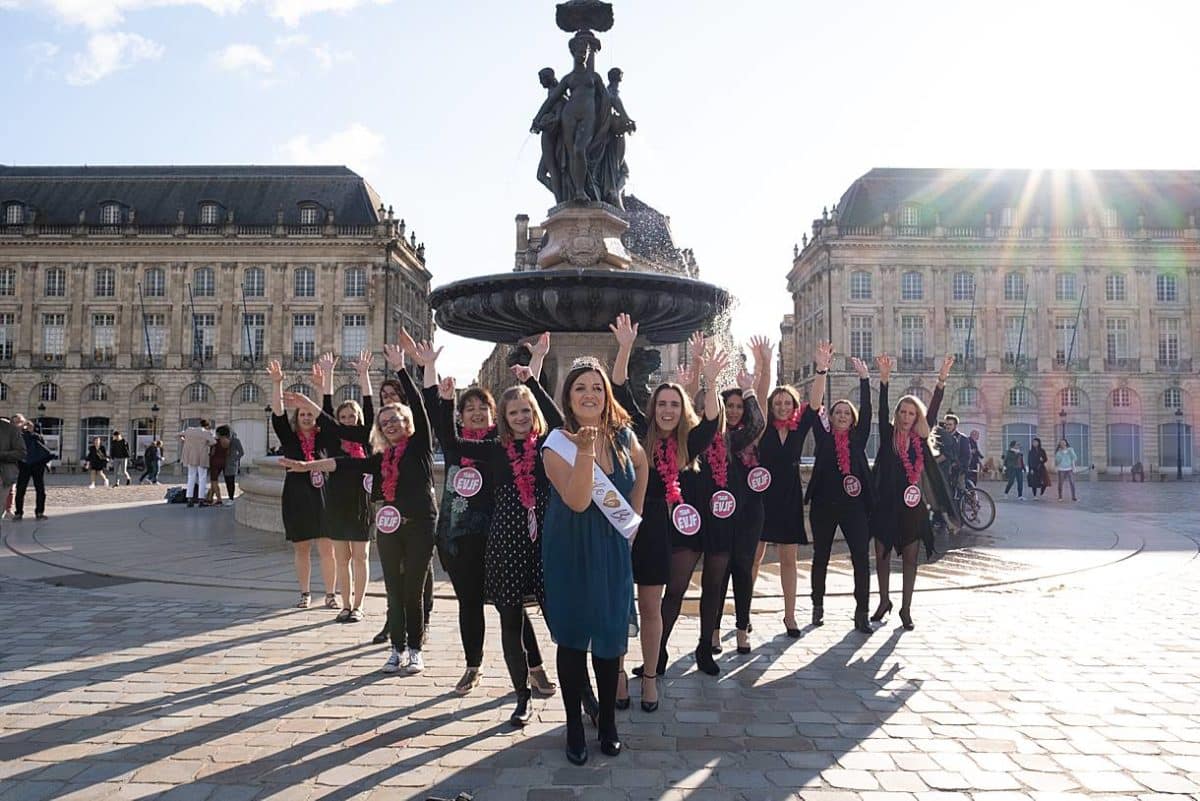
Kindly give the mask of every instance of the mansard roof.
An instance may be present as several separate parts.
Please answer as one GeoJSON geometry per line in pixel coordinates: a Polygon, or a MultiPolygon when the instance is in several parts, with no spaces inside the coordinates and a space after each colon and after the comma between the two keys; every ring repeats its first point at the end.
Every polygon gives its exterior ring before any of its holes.
{"type": "Polygon", "coordinates": [[[0,165],[0,203],[19,202],[35,211],[38,224],[76,224],[83,209],[88,223],[98,223],[101,203],[115,202],[135,211],[138,224],[176,224],[178,211],[183,210],[185,223],[197,224],[201,203],[216,202],[224,215],[232,210],[237,224],[275,224],[277,211],[283,210],[285,224],[298,224],[300,206],[313,203],[321,209],[320,220],[324,222],[326,210],[333,210],[337,225],[364,225],[377,223],[380,197],[360,175],[343,166],[86,166],[16,167],[0,165]]]}

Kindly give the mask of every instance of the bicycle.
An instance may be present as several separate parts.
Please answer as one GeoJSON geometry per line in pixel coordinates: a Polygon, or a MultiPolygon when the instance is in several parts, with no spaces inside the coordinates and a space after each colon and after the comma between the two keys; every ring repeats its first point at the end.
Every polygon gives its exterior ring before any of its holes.
{"type": "Polygon", "coordinates": [[[971,483],[960,480],[956,482],[953,497],[954,502],[959,511],[960,518],[965,526],[975,531],[982,531],[988,528],[995,520],[995,503],[990,494],[971,483]]]}

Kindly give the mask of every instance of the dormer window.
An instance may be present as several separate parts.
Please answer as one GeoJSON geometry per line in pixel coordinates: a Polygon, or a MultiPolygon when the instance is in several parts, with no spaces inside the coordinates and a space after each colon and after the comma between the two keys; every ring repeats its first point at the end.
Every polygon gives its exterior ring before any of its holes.
{"type": "Polygon", "coordinates": [[[320,207],[313,205],[308,205],[300,207],[300,225],[315,225],[319,224],[320,214],[320,207]]]}
{"type": "Polygon", "coordinates": [[[215,225],[219,223],[220,217],[220,206],[215,203],[209,202],[201,204],[199,214],[199,223],[202,225],[215,225]]]}
{"type": "Polygon", "coordinates": [[[119,203],[112,202],[101,205],[100,222],[103,225],[115,225],[120,224],[123,220],[122,208],[119,203]]]}
{"type": "Polygon", "coordinates": [[[25,207],[20,203],[9,203],[5,210],[5,223],[9,225],[19,225],[25,223],[25,207]]]}
{"type": "Polygon", "coordinates": [[[1005,207],[1001,209],[1000,222],[1001,227],[1007,228],[1016,227],[1016,210],[1012,207],[1005,207]]]}
{"type": "Polygon", "coordinates": [[[920,207],[914,204],[906,204],[900,210],[900,225],[904,227],[918,227],[921,223],[921,211],[920,207]]]}
{"type": "Polygon", "coordinates": [[[1121,224],[1120,217],[1116,209],[1111,207],[1106,207],[1103,211],[1103,227],[1106,229],[1114,229],[1119,228],[1121,224]]]}

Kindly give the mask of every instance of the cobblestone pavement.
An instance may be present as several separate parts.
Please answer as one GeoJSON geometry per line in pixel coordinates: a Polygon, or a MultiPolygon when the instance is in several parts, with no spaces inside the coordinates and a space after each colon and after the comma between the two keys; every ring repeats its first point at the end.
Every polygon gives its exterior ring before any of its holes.
{"type": "MultiPolygon", "coordinates": [[[[426,672],[399,678],[377,673],[386,653],[367,643],[379,624],[378,612],[360,625],[335,625],[328,610],[281,610],[283,591],[233,592],[181,584],[123,580],[91,590],[38,574],[95,576],[4,552],[0,584],[0,801],[49,798],[328,799],[419,799],[469,790],[480,801],[582,799],[791,799],[903,801],[1197,798],[1200,791],[1200,648],[1193,625],[1200,598],[1200,520],[1193,485],[1088,485],[1089,500],[1076,504],[1002,502],[996,542],[979,546],[1037,570],[1009,572],[1007,581],[936,585],[914,601],[915,632],[902,632],[894,618],[869,637],[852,632],[848,598],[828,599],[825,626],[788,640],[772,612],[756,614],[752,654],[722,653],[719,678],[698,674],[689,653],[698,636],[695,617],[680,619],[658,713],[646,714],[635,703],[617,719],[627,751],[617,758],[603,757],[592,739],[589,765],[573,768],[564,759],[560,700],[537,700],[533,724],[517,732],[506,724],[512,701],[491,613],[483,684],[463,699],[450,692],[463,668],[452,600],[439,600],[426,650],[426,672]]],[[[104,525],[75,525],[77,536],[55,541],[67,557],[76,544],[86,564],[97,551],[85,547],[89,530],[107,531],[103,548],[121,548],[133,560],[145,535],[127,526],[127,545],[104,525]]],[[[221,529],[224,510],[195,511],[195,532],[181,525],[177,543],[190,552],[202,529],[221,529]]],[[[211,563],[240,558],[229,535],[210,530],[211,563]]],[[[28,521],[2,524],[4,540],[28,538],[28,521]]],[[[534,622],[548,657],[554,651],[539,617],[534,622]]],[[[286,560],[286,553],[272,546],[258,557],[286,560]]],[[[170,572],[171,564],[135,568],[170,572]]],[[[87,510],[80,523],[102,519],[87,510]]]]}

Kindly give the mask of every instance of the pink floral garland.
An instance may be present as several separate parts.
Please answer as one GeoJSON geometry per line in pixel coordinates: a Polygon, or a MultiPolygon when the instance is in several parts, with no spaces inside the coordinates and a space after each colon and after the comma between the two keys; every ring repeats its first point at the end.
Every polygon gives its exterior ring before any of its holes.
{"type": "Polygon", "coordinates": [[[673,506],[683,501],[679,480],[678,447],[675,438],[665,438],[660,440],[656,448],[654,457],[655,467],[661,478],[666,490],[666,500],[669,506],[673,506]]]}
{"type": "Polygon", "coordinates": [[[846,430],[833,432],[837,461],[840,472],[846,476],[851,475],[850,434],[848,429],[846,430]]]}
{"type": "Polygon", "coordinates": [[[320,431],[319,426],[314,426],[309,434],[301,430],[296,432],[305,461],[314,461],[315,445],[316,438],[320,431]]]}
{"type": "MultiPolygon", "coordinates": [[[[465,440],[479,441],[484,439],[495,430],[494,426],[481,429],[473,429],[463,428],[461,431],[461,438],[465,440]]],[[[476,464],[475,460],[464,457],[460,457],[459,463],[462,468],[472,467],[476,464]]]]}
{"type": "MultiPolygon", "coordinates": [[[[902,447],[897,448],[899,457],[905,471],[909,485],[917,485],[924,468],[924,455],[919,436],[915,433],[910,431],[907,438],[902,447]],[[910,446],[915,447],[917,456],[915,464],[910,460],[908,452],[910,446]]],[[[894,437],[894,446],[898,444],[897,440],[899,440],[904,436],[898,432],[894,437]]]]}
{"type": "Polygon", "coordinates": [[[535,491],[536,485],[535,466],[537,454],[537,442],[536,437],[530,436],[523,442],[523,452],[518,456],[516,442],[508,442],[505,447],[514,477],[514,481],[523,507],[527,510],[534,510],[536,503],[535,491]]]}
{"type": "Polygon", "coordinates": [[[341,440],[341,450],[348,456],[358,459],[365,459],[366,455],[365,450],[361,444],[356,442],[352,442],[347,440],[341,440]]]}
{"type": "Polygon", "coordinates": [[[808,404],[805,402],[798,408],[786,419],[773,418],[772,423],[777,430],[784,430],[785,428],[790,432],[797,431],[801,417],[808,404]]]}
{"type": "Polygon", "coordinates": [[[385,501],[394,502],[400,471],[399,467],[409,440],[405,438],[398,443],[389,447],[384,453],[380,470],[382,478],[381,490],[385,501]]]}
{"type": "Polygon", "coordinates": [[[718,434],[706,450],[705,455],[711,470],[716,485],[721,489],[725,489],[728,485],[728,449],[724,434],[718,434]]]}

